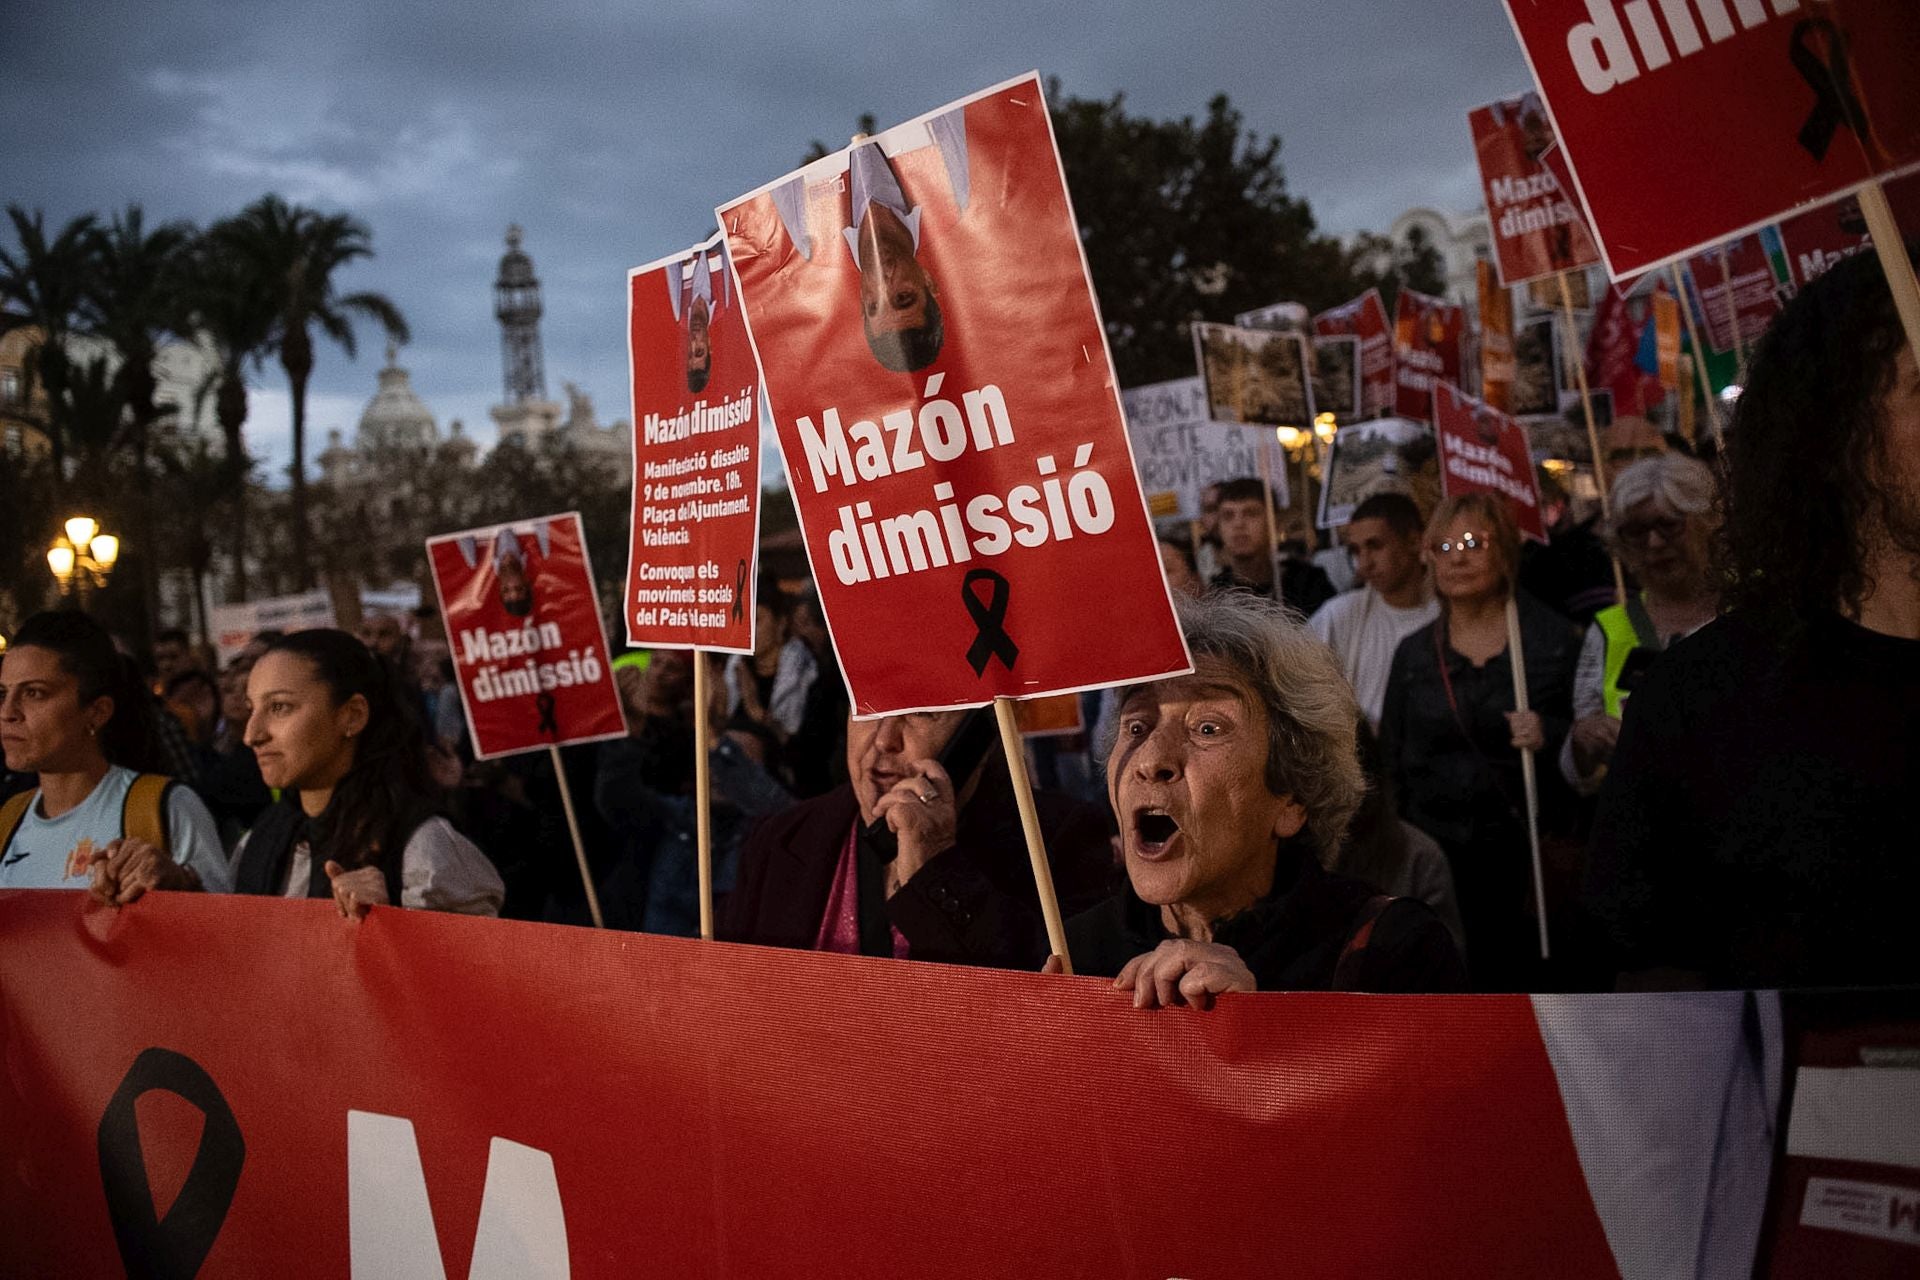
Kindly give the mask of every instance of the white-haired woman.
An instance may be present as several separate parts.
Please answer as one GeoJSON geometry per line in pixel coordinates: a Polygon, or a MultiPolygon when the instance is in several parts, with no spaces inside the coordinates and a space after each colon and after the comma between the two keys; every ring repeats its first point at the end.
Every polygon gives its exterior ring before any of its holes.
{"type": "Polygon", "coordinates": [[[1575,789],[1586,795],[1597,791],[1613,755],[1625,701],[1653,659],[1671,643],[1699,629],[1716,616],[1717,604],[1710,545],[1718,526],[1715,479],[1707,464],[1681,454],[1669,453],[1636,462],[1619,473],[1611,490],[1611,541],[1640,590],[1625,603],[1599,611],[1587,632],[1576,668],[1573,689],[1574,723],[1558,758],[1562,774],[1575,789]]]}
{"type": "Polygon", "coordinates": [[[1297,990],[1447,991],[1465,989],[1465,972],[1446,927],[1420,902],[1386,897],[1365,883],[1329,873],[1365,787],[1356,749],[1357,704],[1332,653],[1286,609],[1243,592],[1177,601],[1196,670],[1189,675],[1132,687],[1121,692],[1116,739],[1108,761],[1109,796],[1119,822],[1128,883],[1114,898],[1068,922],[1068,940],[1077,972],[1114,978],[1140,1008],[1187,1002],[1205,1007],[1220,991],[1297,990]]]}

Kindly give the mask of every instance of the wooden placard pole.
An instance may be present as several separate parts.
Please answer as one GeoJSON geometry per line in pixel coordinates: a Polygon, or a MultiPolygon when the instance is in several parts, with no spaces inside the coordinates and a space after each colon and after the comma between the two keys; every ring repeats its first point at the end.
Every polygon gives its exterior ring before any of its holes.
{"type": "Polygon", "coordinates": [[[713,884],[712,876],[710,779],[711,723],[709,701],[710,695],[707,652],[696,648],[692,654],[694,661],[695,801],[700,937],[711,942],[714,937],[713,884]]]}
{"type": "Polygon", "coordinates": [[[1859,203],[1890,289],[1913,356],[1920,363],[1920,283],[1881,183],[1876,178],[1858,192],[1859,203]]]}
{"type": "Polygon", "coordinates": [[[1060,957],[1063,972],[1070,975],[1073,971],[1065,930],[1040,827],[1030,778],[1026,767],[1024,744],[1017,720],[1015,700],[1007,697],[995,697],[994,709],[1031,863],[1051,953],[1060,957]]]}
{"type": "MultiPolygon", "coordinates": [[[[1264,494],[1269,546],[1269,558],[1273,580],[1274,599],[1279,599],[1280,578],[1279,534],[1270,455],[1270,445],[1263,439],[1259,452],[1259,472],[1264,494]]],[[[1278,427],[1275,431],[1275,442],[1278,442],[1278,427]]]]}
{"type": "Polygon", "coordinates": [[[558,745],[549,745],[550,756],[561,796],[563,808],[594,927],[605,928],[604,920],[585,852],[569,782],[558,745]]]}
{"type": "MultiPolygon", "coordinates": [[[[1567,273],[1563,271],[1556,273],[1561,302],[1565,345],[1575,370],[1600,498],[1603,519],[1611,525],[1610,488],[1604,454],[1600,444],[1585,367],[1585,357],[1578,340],[1567,273]]],[[[1624,605],[1627,598],[1624,571],[1618,556],[1610,551],[1610,559],[1616,590],[1616,603],[1624,605]]]]}
{"type": "MultiPolygon", "coordinates": [[[[1535,753],[1528,747],[1521,754],[1536,908],[1538,919],[1540,955],[1543,960],[1551,958],[1539,828],[1539,809],[1535,753]]],[[[1515,711],[1529,711],[1524,653],[1516,600],[1510,592],[1506,605],[1506,617],[1510,666],[1512,671],[1515,711]]]]}
{"type": "Polygon", "coordinates": [[[1708,422],[1714,438],[1716,453],[1721,459],[1725,458],[1725,440],[1717,402],[1706,365],[1705,354],[1685,288],[1679,263],[1675,262],[1670,268],[1671,277],[1693,351],[1693,366],[1705,406],[1708,422]]]}

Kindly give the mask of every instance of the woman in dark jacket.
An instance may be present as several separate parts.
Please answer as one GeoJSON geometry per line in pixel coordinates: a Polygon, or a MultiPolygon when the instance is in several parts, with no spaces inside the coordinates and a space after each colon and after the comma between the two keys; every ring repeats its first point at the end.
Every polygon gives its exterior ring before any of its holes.
{"type": "Polygon", "coordinates": [[[1553,765],[1570,726],[1572,682],[1580,636],[1564,618],[1524,593],[1514,596],[1519,537],[1503,502],[1477,493],[1442,501],[1428,525],[1426,550],[1442,607],[1439,619],[1404,639],[1394,656],[1383,709],[1381,735],[1401,816],[1439,841],[1452,868],[1464,929],[1468,963],[1477,991],[1530,990],[1539,964],[1521,751],[1531,747],[1536,757],[1543,834],[1570,829],[1572,797],[1553,765]],[[1507,615],[1510,601],[1518,613],[1530,710],[1516,711],[1507,615]]]}
{"type": "Polygon", "coordinates": [[[1465,974],[1448,931],[1423,903],[1388,897],[1360,881],[1329,872],[1365,788],[1354,739],[1360,712],[1333,654],[1285,609],[1242,592],[1177,602],[1195,672],[1123,690],[1108,771],[1109,794],[1119,820],[1128,885],[1110,901],[1068,922],[1068,941],[1075,972],[1111,977],[1144,1008],[1184,1002],[1204,1006],[1223,991],[1282,990],[1450,991],[1464,988],[1465,974]]]}

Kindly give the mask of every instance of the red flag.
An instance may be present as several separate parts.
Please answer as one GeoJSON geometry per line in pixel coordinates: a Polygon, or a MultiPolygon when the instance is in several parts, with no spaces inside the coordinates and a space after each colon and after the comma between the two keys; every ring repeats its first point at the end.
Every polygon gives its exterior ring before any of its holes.
{"type": "Polygon", "coordinates": [[[1664,394],[1657,375],[1642,370],[1637,363],[1644,326],[1650,323],[1647,299],[1630,299],[1615,286],[1607,285],[1599,300],[1587,345],[1586,360],[1590,389],[1612,391],[1616,413],[1644,415],[1649,406],[1659,403],[1664,394]]]}

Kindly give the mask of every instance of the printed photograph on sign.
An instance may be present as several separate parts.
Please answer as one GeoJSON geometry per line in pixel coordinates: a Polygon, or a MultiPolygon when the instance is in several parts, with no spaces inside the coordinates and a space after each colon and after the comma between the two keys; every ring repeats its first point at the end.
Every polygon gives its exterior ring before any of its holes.
{"type": "Polygon", "coordinates": [[[624,607],[627,644],[654,648],[697,647],[750,654],[755,616],[752,597],[759,516],[759,377],[722,240],[717,234],[702,244],[627,273],[628,343],[633,431],[631,542],[624,607]]]}
{"type": "Polygon", "coordinates": [[[1559,413],[1565,383],[1560,347],[1560,326],[1553,316],[1538,316],[1519,326],[1513,337],[1513,372],[1508,411],[1516,415],[1550,415],[1559,413]]]}
{"type": "Polygon", "coordinates": [[[1434,423],[1443,494],[1450,497],[1471,493],[1487,493],[1505,501],[1522,536],[1544,545],[1547,538],[1536,474],[1526,428],[1509,416],[1444,384],[1436,389],[1434,400],[1434,423]]]}
{"type": "Polygon", "coordinates": [[[1363,417],[1381,416],[1393,412],[1394,388],[1394,360],[1392,328],[1378,289],[1371,289],[1353,300],[1313,316],[1314,333],[1324,336],[1353,336],[1360,342],[1361,404],[1359,414],[1363,417]]]}
{"type": "Polygon", "coordinates": [[[1338,336],[1314,336],[1311,341],[1314,358],[1313,396],[1316,413],[1332,413],[1340,422],[1351,422],[1360,416],[1361,378],[1360,342],[1357,338],[1338,336]]]}
{"type": "Polygon", "coordinates": [[[1271,477],[1279,507],[1290,505],[1289,458],[1272,432],[1247,430],[1210,421],[1201,379],[1193,377],[1135,387],[1122,392],[1127,427],[1142,489],[1148,496],[1155,518],[1176,517],[1190,521],[1202,519],[1205,490],[1224,481],[1244,477],[1257,477],[1265,473],[1271,477]]]}
{"type": "Polygon", "coordinates": [[[1306,341],[1301,332],[1249,329],[1203,322],[1193,325],[1196,359],[1207,394],[1210,418],[1218,423],[1258,426],[1311,426],[1315,414],[1306,341]]]}
{"type": "Polygon", "coordinates": [[[766,384],[805,545],[856,715],[975,705],[999,696],[1032,696],[1150,678],[1188,668],[1122,417],[1117,387],[1038,76],[1031,73],[835,151],[717,210],[766,384]]]}
{"type": "Polygon", "coordinates": [[[1530,92],[1473,109],[1469,114],[1469,125],[1477,158],[1494,250],[1494,262],[1503,285],[1515,286],[1598,263],[1601,257],[1587,230],[1574,193],[1564,191],[1543,158],[1555,142],[1552,126],[1537,92],[1530,92]]]}
{"type": "Polygon", "coordinates": [[[1377,493],[1392,492],[1409,495],[1423,512],[1430,512],[1442,497],[1433,427],[1428,423],[1402,418],[1384,418],[1343,427],[1335,436],[1328,456],[1317,524],[1323,529],[1347,525],[1356,506],[1377,493]]]}
{"type": "Polygon", "coordinates": [[[1911,0],[1828,0],[1818,3],[1612,0],[1504,0],[1612,278],[1620,282],[1855,189],[1871,178],[1899,173],[1920,162],[1920,93],[1914,92],[1914,68],[1920,65],[1920,25],[1911,0]]]}
{"type": "Polygon", "coordinates": [[[425,545],[452,652],[456,677],[477,757],[485,759],[569,743],[624,737],[626,730],[579,516],[570,512],[436,536],[425,545]]]}

